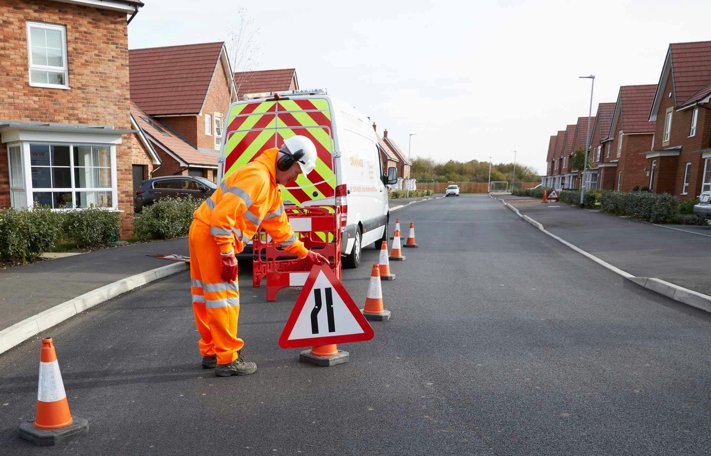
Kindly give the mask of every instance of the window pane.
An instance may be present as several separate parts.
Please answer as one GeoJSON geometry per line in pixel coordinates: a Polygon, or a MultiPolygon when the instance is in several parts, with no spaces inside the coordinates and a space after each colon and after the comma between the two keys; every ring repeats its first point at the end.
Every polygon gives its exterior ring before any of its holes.
{"type": "Polygon", "coordinates": [[[47,79],[49,84],[65,85],[65,80],[64,73],[58,72],[47,72],[47,79]]]}
{"type": "Polygon", "coordinates": [[[37,27],[30,27],[31,42],[33,47],[46,47],[45,29],[37,27]]]}
{"type": "Polygon", "coordinates": [[[45,29],[46,37],[46,45],[48,48],[59,49],[61,50],[63,46],[62,34],[60,30],[45,29]]]}
{"type": "Polygon", "coordinates": [[[111,187],[111,173],[110,169],[103,168],[99,168],[98,171],[98,187],[104,187],[106,188],[111,187]]]}
{"type": "Polygon", "coordinates": [[[93,166],[94,162],[92,156],[92,146],[74,146],[74,166],[93,166]]]}
{"type": "Polygon", "coordinates": [[[198,190],[198,186],[196,182],[194,181],[189,180],[185,180],[184,183],[184,189],[187,190],[198,190]]]}
{"type": "Polygon", "coordinates": [[[27,207],[26,192],[24,191],[13,191],[11,193],[12,207],[17,208],[23,208],[27,207]]]}
{"type": "Polygon", "coordinates": [[[48,74],[46,71],[36,70],[31,70],[30,75],[30,80],[32,83],[43,84],[47,84],[48,82],[48,74]]]}
{"type": "Polygon", "coordinates": [[[94,188],[99,186],[98,183],[99,180],[98,169],[94,168],[75,168],[75,188],[94,188]]]}
{"type": "Polygon", "coordinates": [[[47,50],[47,65],[52,66],[59,67],[63,67],[63,57],[61,48],[57,49],[49,48],[47,50]]]}
{"type": "Polygon", "coordinates": [[[51,173],[49,167],[32,167],[32,184],[34,188],[51,188],[51,173]]]}
{"type": "Polygon", "coordinates": [[[33,47],[32,52],[32,65],[47,65],[48,61],[46,51],[46,49],[44,48],[33,47]]]}
{"type": "Polygon", "coordinates": [[[98,147],[98,158],[96,162],[96,166],[106,167],[110,167],[111,161],[110,148],[106,147],[98,147]]]}
{"type": "Polygon", "coordinates": [[[76,192],[75,194],[77,207],[81,208],[96,207],[112,207],[111,198],[111,192],[97,192],[92,191],[88,192],[76,192]]]}
{"type": "Polygon", "coordinates": [[[33,202],[35,206],[47,206],[52,207],[52,192],[33,192],[33,202]]]}
{"type": "Polygon", "coordinates": [[[71,177],[70,168],[58,168],[52,167],[53,181],[52,188],[71,188],[71,177]]]}
{"type": "Polygon", "coordinates": [[[9,156],[10,164],[9,162],[11,180],[10,184],[11,188],[16,189],[22,189],[24,186],[24,176],[22,164],[22,160],[21,147],[17,146],[9,147],[9,156]]]}
{"type": "Polygon", "coordinates": [[[31,166],[50,166],[50,146],[46,145],[31,144],[30,146],[31,166]]]}
{"type": "Polygon", "coordinates": [[[52,146],[52,160],[51,162],[52,166],[70,166],[70,154],[68,146],[52,146]]]}
{"type": "Polygon", "coordinates": [[[72,196],[71,192],[55,192],[51,195],[53,195],[54,208],[72,208],[72,196]]]}

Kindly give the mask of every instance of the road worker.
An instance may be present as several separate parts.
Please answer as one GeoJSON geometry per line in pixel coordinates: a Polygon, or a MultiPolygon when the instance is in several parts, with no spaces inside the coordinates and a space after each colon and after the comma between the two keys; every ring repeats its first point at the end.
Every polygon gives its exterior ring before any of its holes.
{"type": "Polygon", "coordinates": [[[202,367],[206,369],[215,368],[215,376],[249,375],[257,370],[255,362],[248,362],[239,354],[245,342],[237,336],[239,310],[238,263],[235,255],[241,252],[258,229],[262,228],[287,252],[317,265],[329,262],[326,257],[305,247],[292,230],[285,212],[278,186],[294,181],[302,173],[307,174],[314,169],[318,155],[312,141],[303,136],[294,136],[285,140],[280,148],[272,148],[265,151],[256,159],[225,178],[218,188],[195,212],[189,232],[190,266],[192,302],[197,329],[200,334],[199,349],[202,356],[202,367]]]}

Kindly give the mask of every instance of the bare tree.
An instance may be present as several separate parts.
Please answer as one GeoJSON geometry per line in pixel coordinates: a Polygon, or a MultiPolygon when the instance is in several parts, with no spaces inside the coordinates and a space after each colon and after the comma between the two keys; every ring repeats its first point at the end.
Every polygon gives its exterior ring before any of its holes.
{"type": "MultiPolygon", "coordinates": [[[[259,30],[254,24],[252,20],[249,16],[245,8],[240,7],[235,9],[230,13],[233,18],[234,25],[229,35],[226,43],[228,55],[233,72],[242,72],[250,70],[258,59],[259,49],[255,38],[258,34],[259,30]]],[[[237,94],[230,94],[236,97],[237,94]]],[[[239,87],[236,88],[239,93],[239,87]]]]}

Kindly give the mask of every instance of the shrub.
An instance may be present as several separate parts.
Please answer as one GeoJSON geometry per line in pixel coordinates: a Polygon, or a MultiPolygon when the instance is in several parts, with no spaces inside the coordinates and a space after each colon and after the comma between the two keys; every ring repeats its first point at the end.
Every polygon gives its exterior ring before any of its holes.
{"type": "Polygon", "coordinates": [[[63,233],[62,240],[74,243],[78,248],[91,248],[104,247],[117,240],[119,231],[120,217],[120,213],[97,208],[87,208],[89,209],[73,210],[63,213],[63,221],[62,225],[63,233]]]}
{"type": "Polygon", "coordinates": [[[409,191],[403,190],[393,190],[388,193],[390,199],[397,199],[409,197],[416,197],[429,196],[433,194],[433,190],[413,190],[409,191]]]}
{"type": "Polygon", "coordinates": [[[684,200],[679,203],[679,213],[683,215],[689,214],[693,214],[693,206],[699,203],[699,199],[697,198],[693,198],[695,199],[690,199],[684,200]]]}
{"type": "Polygon", "coordinates": [[[615,215],[628,216],[655,223],[672,223],[678,219],[678,209],[679,203],[677,199],[671,195],[667,194],[658,194],[643,191],[626,193],[618,192],[606,192],[601,195],[601,210],[615,215]]]}
{"type": "Polygon", "coordinates": [[[677,221],[679,212],[679,203],[678,199],[671,195],[666,193],[657,196],[655,203],[652,207],[649,222],[656,223],[673,223],[677,221]]]}
{"type": "Polygon", "coordinates": [[[165,198],[159,200],[148,206],[144,207],[141,214],[136,214],[134,225],[136,235],[140,240],[163,239],[167,239],[186,236],[193,218],[193,213],[203,201],[189,198],[165,198]]]}
{"type": "Polygon", "coordinates": [[[50,250],[55,243],[60,233],[61,227],[61,215],[46,208],[35,208],[31,210],[22,210],[8,209],[0,211],[0,258],[3,262],[24,263],[33,260],[46,251],[50,250]]]}

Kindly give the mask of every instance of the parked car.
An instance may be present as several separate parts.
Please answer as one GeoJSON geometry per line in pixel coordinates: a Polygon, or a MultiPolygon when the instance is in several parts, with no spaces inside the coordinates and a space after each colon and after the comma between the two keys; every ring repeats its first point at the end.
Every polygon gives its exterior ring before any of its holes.
{"type": "Polygon", "coordinates": [[[460,195],[460,191],[459,186],[455,184],[451,184],[446,188],[445,195],[446,197],[451,196],[458,196],[460,195]]]}
{"type": "Polygon", "coordinates": [[[185,176],[164,176],[150,179],[144,181],[136,192],[134,200],[134,212],[141,212],[143,207],[151,204],[158,199],[169,197],[189,197],[203,199],[211,195],[217,187],[216,184],[203,177],[185,176]]]}
{"type": "Polygon", "coordinates": [[[705,191],[707,192],[702,192],[699,198],[699,203],[693,206],[693,211],[694,213],[701,216],[705,216],[710,217],[711,215],[711,191],[705,191]]]}

